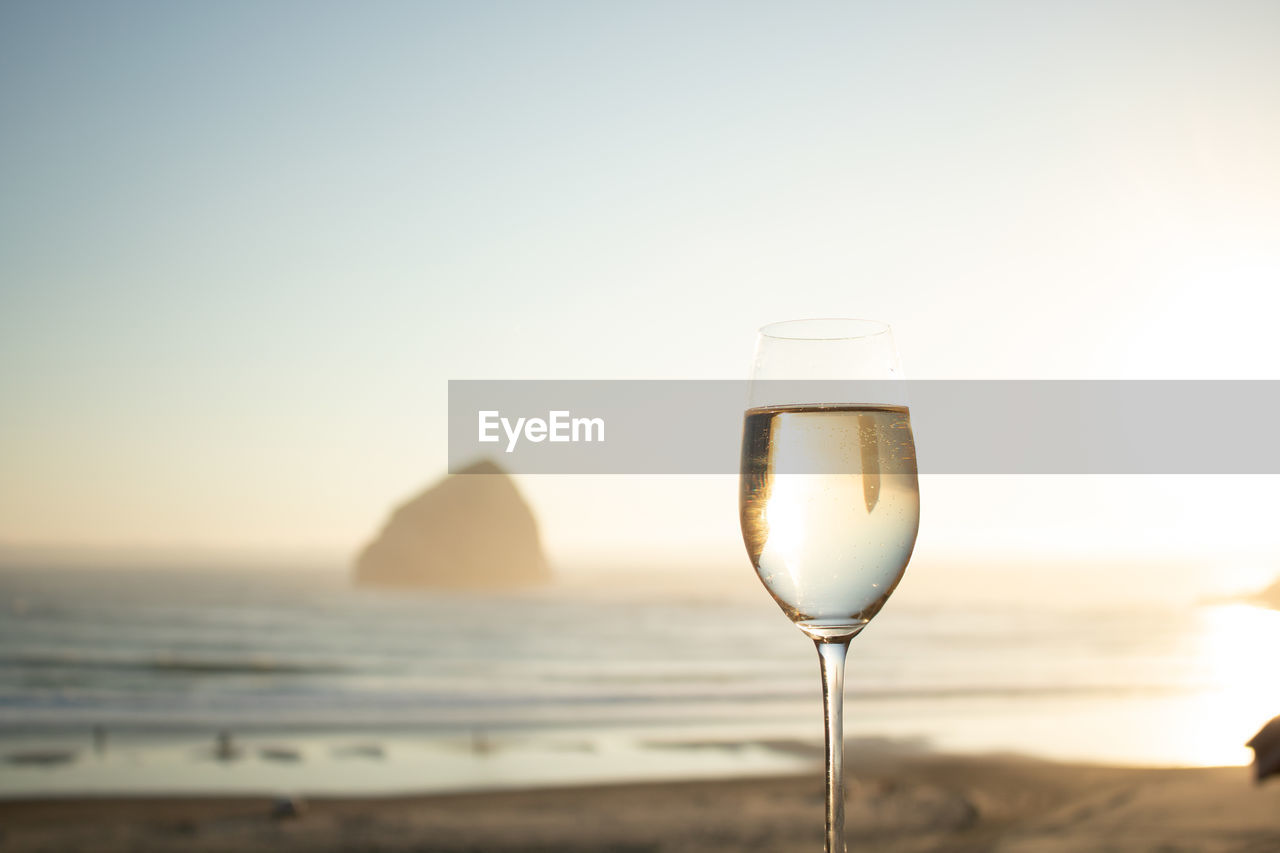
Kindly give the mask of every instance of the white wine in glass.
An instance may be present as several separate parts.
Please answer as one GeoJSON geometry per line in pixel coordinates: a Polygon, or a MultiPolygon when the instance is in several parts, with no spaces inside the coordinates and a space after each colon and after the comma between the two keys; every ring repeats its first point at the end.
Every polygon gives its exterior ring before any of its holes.
{"type": "Polygon", "coordinates": [[[866,320],[822,319],[777,323],[761,328],[752,373],[750,408],[746,411],[740,473],[740,517],[745,544],[761,581],[789,618],[816,643],[821,664],[826,742],[826,853],[844,852],[843,737],[842,715],[844,664],[850,641],[881,608],[902,577],[914,547],[919,522],[919,493],[914,443],[900,370],[889,327],[866,320]]]}

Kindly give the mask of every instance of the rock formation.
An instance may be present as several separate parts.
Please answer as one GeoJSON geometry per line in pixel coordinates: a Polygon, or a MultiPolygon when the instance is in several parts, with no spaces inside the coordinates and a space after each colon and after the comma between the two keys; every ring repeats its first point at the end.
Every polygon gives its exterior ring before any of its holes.
{"type": "Polygon", "coordinates": [[[512,478],[488,460],[473,464],[457,474],[450,475],[394,510],[377,537],[362,550],[355,563],[355,579],[360,584],[467,589],[490,589],[541,584],[551,580],[551,572],[540,544],[536,518],[517,490],[512,478]]]}

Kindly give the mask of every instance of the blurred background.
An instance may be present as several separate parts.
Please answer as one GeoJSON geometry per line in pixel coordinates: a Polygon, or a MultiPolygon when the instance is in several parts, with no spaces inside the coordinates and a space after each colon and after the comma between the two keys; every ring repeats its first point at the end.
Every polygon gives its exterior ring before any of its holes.
{"type": "MultiPolygon", "coordinates": [[[[763,748],[764,741],[821,742],[813,653],[761,590],[740,544],[734,477],[520,477],[515,484],[537,522],[553,581],[528,590],[390,592],[352,585],[352,562],[396,507],[445,474],[447,379],[744,378],[757,326],[807,315],[871,317],[890,322],[911,378],[1275,379],[1280,369],[1273,328],[1280,303],[1280,6],[1266,1],[992,3],[314,3],[6,2],[0,8],[0,733],[8,760],[2,792],[191,789],[447,790],[584,779],[789,770],[809,752],[763,748]]],[[[1279,576],[1275,477],[1160,477],[924,477],[921,536],[906,580],[851,656],[849,730],[952,750],[1008,749],[1052,757],[1155,764],[1245,763],[1244,740],[1280,708],[1280,691],[1256,673],[1280,639],[1280,615],[1248,597],[1279,576]]]]}

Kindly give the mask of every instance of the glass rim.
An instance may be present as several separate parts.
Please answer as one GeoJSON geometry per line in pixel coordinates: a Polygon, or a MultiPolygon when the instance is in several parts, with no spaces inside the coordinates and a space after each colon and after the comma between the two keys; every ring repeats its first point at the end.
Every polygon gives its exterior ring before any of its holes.
{"type": "Polygon", "coordinates": [[[760,337],[778,340],[805,342],[814,342],[847,341],[879,336],[890,332],[890,325],[881,321],[857,318],[805,318],[768,323],[757,330],[760,337]]]}

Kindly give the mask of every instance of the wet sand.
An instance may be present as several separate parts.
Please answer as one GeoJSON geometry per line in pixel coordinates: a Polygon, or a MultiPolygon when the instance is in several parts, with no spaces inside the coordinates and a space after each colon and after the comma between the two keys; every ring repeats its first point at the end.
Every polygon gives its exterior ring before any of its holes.
{"type": "MultiPolygon", "coordinates": [[[[281,805],[269,797],[8,800],[0,803],[0,851],[222,851],[503,851],[586,851],[698,853],[727,850],[813,853],[822,849],[822,788],[819,774],[796,777],[640,784],[433,796],[311,799],[296,816],[273,815],[281,805]]],[[[1251,853],[1280,850],[1280,780],[1257,788],[1247,768],[1139,769],[1057,764],[1016,757],[879,756],[863,761],[850,785],[847,820],[850,848],[880,851],[1201,851],[1251,853]]]]}

